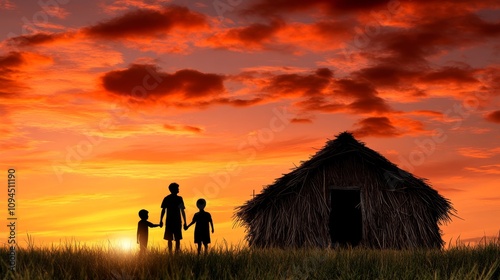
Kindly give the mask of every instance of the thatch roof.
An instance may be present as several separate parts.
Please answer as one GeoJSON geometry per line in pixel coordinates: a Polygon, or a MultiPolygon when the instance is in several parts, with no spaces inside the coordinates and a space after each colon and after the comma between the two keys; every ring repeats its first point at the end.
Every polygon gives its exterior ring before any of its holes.
{"type": "Polygon", "coordinates": [[[331,185],[337,188],[359,186],[362,205],[362,237],[360,245],[375,248],[407,248],[418,247],[441,248],[444,243],[441,237],[440,224],[451,220],[450,216],[454,210],[450,202],[433,189],[425,179],[416,177],[401,169],[378,153],[356,140],[348,131],[337,135],[337,139],[328,141],[323,149],[289,173],[284,175],[243,205],[236,208],[235,216],[236,222],[246,227],[246,238],[250,246],[261,247],[328,247],[330,242],[328,223],[330,208],[327,198],[331,185]]]}

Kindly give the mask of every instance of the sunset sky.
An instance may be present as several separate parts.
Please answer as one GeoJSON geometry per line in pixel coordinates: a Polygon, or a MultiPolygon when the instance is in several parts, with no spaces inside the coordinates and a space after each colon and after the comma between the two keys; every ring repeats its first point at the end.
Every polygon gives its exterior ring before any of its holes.
{"type": "MultiPolygon", "coordinates": [[[[453,203],[459,217],[442,227],[445,242],[459,238],[467,241],[500,234],[500,7],[499,0],[456,1],[318,0],[217,0],[213,1],[65,0],[22,1],[0,0],[0,133],[0,161],[6,182],[8,168],[16,168],[17,190],[18,243],[25,245],[28,233],[39,246],[64,241],[134,243],[139,209],[149,209],[150,221],[159,223],[161,202],[171,181],[179,183],[189,222],[196,211],[195,201],[203,196],[216,226],[212,241],[237,244],[244,239],[243,227],[233,227],[234,207],[239,206],[277,178],[288,172],[322,148],[327,140],[346,130],[405,170],[429,180],[430,184],[453,203]]],[[[165,247],[162,229],[150,229],[150,242],[165,247]]],[[[193,229],[184,234],[184,246],[193,246],[193,229]]],[[[7,192],[5,188],[1,195],[4,208],[7,192]]]]}

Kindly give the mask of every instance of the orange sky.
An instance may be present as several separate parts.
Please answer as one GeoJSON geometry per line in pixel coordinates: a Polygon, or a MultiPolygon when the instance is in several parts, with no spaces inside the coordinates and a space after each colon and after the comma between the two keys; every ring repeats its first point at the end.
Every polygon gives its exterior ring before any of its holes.
{"type": "MultiPolygon", "coordinates": [[[[214,241],[236,244],[243,241],[243,228],[233,227],[233,209],[250,198],[253,190],[257,192],[313,154],[338,133],[347,130],[402,168],[427,179],[443,195],[451,200],[460,218],[443,227],[445,242],[459,237],[464,240],[497,235],[500,229],[500,197],[497,188],[500,177],[500,109],[500,2],[491,0],[465,1],[340,1],[321,0],[175,1],[98,0],[84,1],[56,0],[33,3],[8,0],[0,1],[0,100],[1,164],[6,173],[11,166],[17,170],[17,193],[18,241],[22,246],[28,234],[40,245],[67,240],[87,242],[134,242],[139,209],[149,209],[151,221],[158,223],[162,198],[168,194],[168,183],[179,182],[189,221],[196,211],[195,202],[200,196],[206,198],[215,223],[214,241]]],[[[151,243],[163,246],[162,229],[151,229],[151,243]]],[[[185,246],[193,245],[193,230],[185,233],[185,246]]]]}

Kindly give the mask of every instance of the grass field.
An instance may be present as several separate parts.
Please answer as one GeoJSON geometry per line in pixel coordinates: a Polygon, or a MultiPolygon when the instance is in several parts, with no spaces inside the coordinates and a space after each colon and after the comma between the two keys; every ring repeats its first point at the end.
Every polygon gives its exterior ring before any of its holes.
{"type": "Polygon", "coordinates": [[[280,250],[276,249],[264,250],[253,250],[246,248],[219,248],[211,250],[208,254],[199,256],[192,251],[169,255],[164,249],[152,248],[147,256],[140,257],[134,252],[125,252],[104,246],[98,247],[79,246],[76,242],[50,248],[36,248],[32,246],[25,249],[17,249],[17,272],[10,273],[8,259],[9,250],[6,246],[0,249],[2,257],[1,270],[2,279],[500,279],[500,243],[499,240],[477,246],[459,246],[442,250],[406,250],[400,251],[390,250],[348,249],[336,250],[328,249],[280,250]]]}

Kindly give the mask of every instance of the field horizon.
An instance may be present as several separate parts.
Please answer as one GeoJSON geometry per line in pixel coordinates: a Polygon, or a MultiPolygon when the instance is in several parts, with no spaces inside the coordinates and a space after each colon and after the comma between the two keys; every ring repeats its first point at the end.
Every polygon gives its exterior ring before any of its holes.
{"type": "Polygon", "coordinates": [[[197,255],[193,247],[186,247],[179,253],[168,253],[165,247],[152,246],[146,255],[141,255],[134,250],[128,251],[110,246],[88,246],[75,242],[67,242],[51,247],[30,246],[16,249],[16,272],[11,271],[8,261],[9,249],[5,244],[0,250],[2,256],[1,269],[2,279],[375,279],[498,279],[500,275],[500,237],[494,240],[490,240],[476,245],[468,245],[457,243],[441,250],[431,249],[382,250],[365,248],[323,249],[261,249],[224,245],[214,246],[205,254],[197,255]]]}

